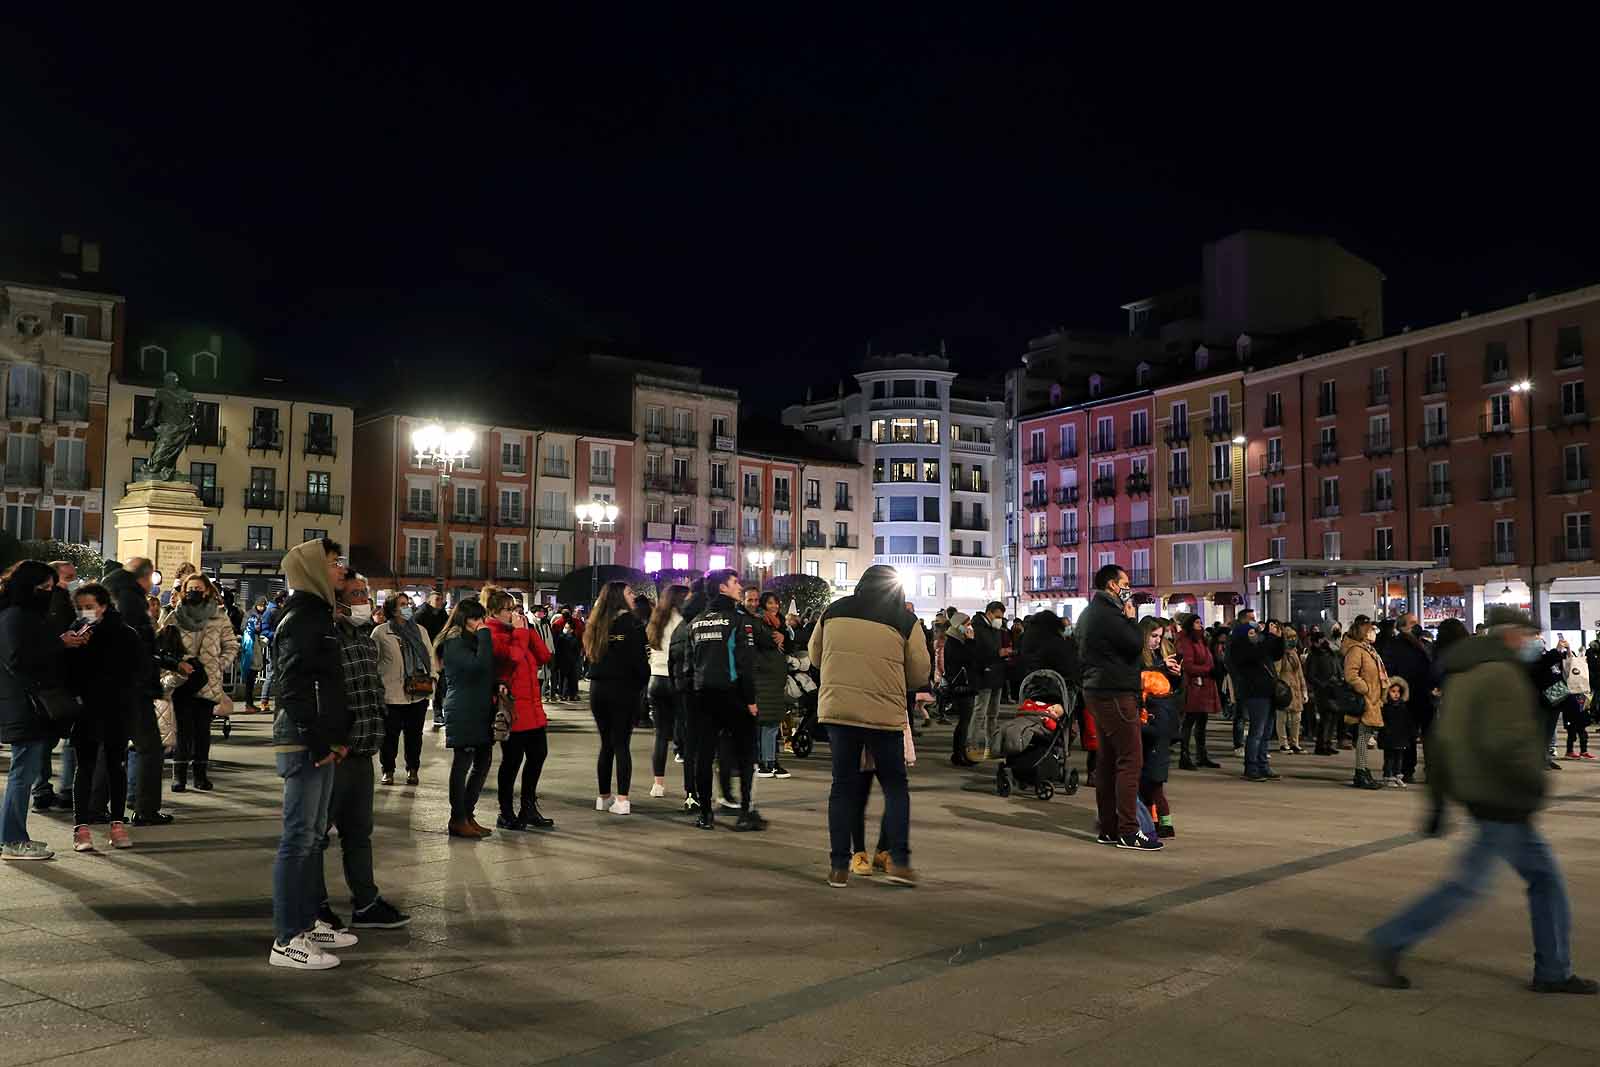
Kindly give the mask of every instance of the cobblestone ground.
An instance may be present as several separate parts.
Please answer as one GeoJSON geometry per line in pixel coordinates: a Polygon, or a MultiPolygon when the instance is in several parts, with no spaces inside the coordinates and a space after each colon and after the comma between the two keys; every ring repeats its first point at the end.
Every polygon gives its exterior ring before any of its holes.
{"type": "MultiPolygon", "coordinates": [[[[923,885],[909,892],[859,878],[843,891],[825,887],[827,752],[790,762],[794,778],[758,784],[767,834],[696,833],[680,813],[681,784],[663,800],[648,799],[648,738],[635,735],[634,815],[624,818],[593,811],[594,732],[585,706],[558,705],[542,797],[556,831],[466,843],[446,838],[445,750],[429,733],[420,787],[379,789],[378,879],[386,896],[416,916],[407,931],[366,933],[334,972],[300,973],[268,968],[270,867],[279,827],[265,716],[248,719],[214,748],[216,792],[168,798],[174,826],[136,831],[133,852],[73,855],[65,815],[32,816],[30,831],[59,850],[57,861],[0,868],[0,1066],[55,1059],[74,1064],[290,1063],[303,1058],[347,1064],[679,1064],[1358,1063],[1593,1064],[1600,1061],[1595,1001],[1530,995],[1530,941],[1521,888],[1507,871],[1483,907],[1426,946],[1410,966],[1416,989],[1390,992],[1367,985],[1359,934],[1446,869],[1462,838],[1418,839],[1423,790],[1359,793],[1344,787],[1350,757],[1278,756],[1281,784],[1245,785],[1236,770],[1177,773],[1169,788],[1180,835],[1159,855],[1137,855],[1094,846],[1092,795],[997,798],[990,774],[954,770],[947,762],[948,730],[928,735],[913,780],[913,848],[923,885]]],[[[1575,957],[1580,970],[1600,974],[1600,945],[1584,906],[1600,891],[1600,770],[1567,763],[1543,824],[1565,867],[1576,912],[1575,957]]],[[[492,776],[478,815],[488,824],[496,808],[492,776]]],[[[336,904],[346,910],[336,857],[329,857],[336,904]]],[[[1212,751],[1227,750],[1218,722],[1212,751]]]]}

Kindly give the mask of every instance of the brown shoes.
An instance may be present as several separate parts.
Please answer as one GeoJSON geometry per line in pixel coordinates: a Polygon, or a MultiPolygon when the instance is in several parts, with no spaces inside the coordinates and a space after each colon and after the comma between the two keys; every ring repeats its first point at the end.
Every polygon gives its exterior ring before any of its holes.
{"type": "Polygon", "coordinates": [[[475,817],[469,817],[468,822],[473,830],[476,831],[478,837],[485,838],[492,836],[492,831],[478,824],[475,817]]]}
{"type": "Polygon", "coordinates": [[[848,883],[849,873],[848,869],[831,869],[827,880],[830,887],[837,888],[842,888],[846,887],[848,883]]]}
{"type": "Polygon", "coordinates": [[[488,832],[479,827],[470,819],[453,821],[448,824],[448,836],[475,840],[488,836],[488,832]]]}
{"type": "Polygon", "coordinates": [[[912,867],[899,865],[892,862],[888,863],[886,879],[889,884],[906,887],[914,887],[917,883],[917,877],[912,867]]]}

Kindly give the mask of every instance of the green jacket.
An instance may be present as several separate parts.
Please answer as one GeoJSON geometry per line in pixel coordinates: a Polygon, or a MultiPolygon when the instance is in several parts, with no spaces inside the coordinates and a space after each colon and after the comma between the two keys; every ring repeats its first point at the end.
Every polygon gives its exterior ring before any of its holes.
{"type": "Polygon", "coordinates": [[[1438,719],[1428,743],[1430,791],[1463,804],[1476,818],[1498,821],[1524,821],[1540,808],[1546,791],[1546,737],[1541,735],[1538,700],[1522,664],[1497,636],[1483,635],[1462,640],[1447,652],[1442,663],[1445,676],[1438,719]]]}

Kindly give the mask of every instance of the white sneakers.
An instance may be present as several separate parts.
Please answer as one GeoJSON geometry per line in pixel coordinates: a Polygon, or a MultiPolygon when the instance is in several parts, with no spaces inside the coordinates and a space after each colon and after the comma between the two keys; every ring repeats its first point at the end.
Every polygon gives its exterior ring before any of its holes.
{"type": "Polygon", "coordinates": [[[627,815],[631,814],[631,804],[627,797],[618,796],[609,807],[609,812],[615,815],[627,815]]]}
{"type": "Polygon", "coordinates": [[[315,945],[324,949],[332,948],[341,949],[352,947],[360,940],[356,935],[345,930],[338,930],[325,921],[318,919],[311,930],[302,936],[315,945]]]}
{"type": "Polygon", "coordinates": [[[324,970],[340,966],[339,958],[325,951],[317,944],[308,939],[307,935],[303,934],[293,938],[286,944],[273,943],[269,956],[269,965],[304,970],[324,970]]]}
{"type": "Polygon", "coordinates": [[[651,787],[649,794],[652,798],[660,798],[665,796],[665,788],[663,784],[659,783],[654,783],[651,787]]]}
{"type": "Polygon", "coordinates": [[[610,802],[609,796],[599,796],[596,801],[595,810],[602,812],[606,811],[610,802]]]}

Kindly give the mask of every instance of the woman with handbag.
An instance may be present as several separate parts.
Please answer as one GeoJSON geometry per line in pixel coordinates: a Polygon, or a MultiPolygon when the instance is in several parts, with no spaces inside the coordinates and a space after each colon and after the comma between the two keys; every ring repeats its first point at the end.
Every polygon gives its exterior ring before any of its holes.
{"type": "Polygon", "coordinates": [[[1215,675],[1217,666],[1200,616],[1181,612],[1176,618],[1177,634],[1175,645],[1181,669],[1183,716],[1181,726],[1179,769],[1184,770],[1203,768],[1217,769],[1221,766],[1210,759],[1207,747],[1207,728],[1210,716],[1221,713],[1220,693],[1215,675]]]}
{"type": "Polygon", "coordinates": [[[379,671],[383,686],[386,709],[384,737],[380,747],[381,785],[392,785],[402,737],[405,743],[406,785],[418,785],[423,732],[427,709],[438,675],[435,656],[424,631],[414,618],[415,605],[407,594],[396,591],[385,603],[385,622],[373,629],[373,638],[378,648],[379,671]]]}
{"type": "Polygon", "coordinates": [[[541,814],[537,804],[537,786],[548,753],[547,720],[540,693],[539,671],[551,659],[551,652],[528,623],[517,602],[501,587],[485,586],[479,597],[487,612],[487,628],[491,635],[498,685],[511,705],[505,736],[500,739],[502,756],[498,777],[499,815],[496,826],[513,831],[553,828],[554,822],[541,814]],[[522,777],[521,808],[515,804],[519,769],[522,777]]]}
{"type": "Polygon", "coordinates": [[[956,714],[957,722],[953,738],[951,764],[957,767],[970,767],[979,765],[967,752],[965,742],[973,715],[976,690],[974,678],[976,672],[974,649],[970,643],[975,635],[970,616],[957,610],[949,616],[943,655],[945,685],[950,708],[956,714]]]}
{"type": "Polygon", "coordinates": [[[497,712],[497,684],[492,632],[487,628],[485,607],[473,598],[458,602],[434,646],[442,663],[446,686],[445,705],[445,743],[452,753],[448,790],[450,807],[449,836],[474,840],[490,836],[492,831],[477,824],[474,809],[493,759],[494,723],[497,712]]]}
{"type": "Polygon", "coordinates": [[[1308,694],[1303,662],[1300,652],[1298,634],[1291,628],[1285,628],[1283,636],[1284,656],[1278,661],[1277,670],[1279,684],[1288,686],[1290,696],[1289,703],[1280,709],[1281,735],[1280,750],[1301,755],[1301,727],[1302,715],[1306,707],[1308,694]]]}
{"type": "Polygon", "coordinates": [[[208,792],[214,787],[207,774],[212,717],[217,705],[230,702],[222,682],[226,671],[238,657],[239,641],[214,585],[203,574],[190,573],[180,587],[176,605],[166,614],[166,623],[158,637],[158,647],[186,666],[171,693],[178,731],[178,743],[174,766],[173,793],[186,791],[191,763],[195,788],[208,792]]]}
{"type": "MultiPolygon", "coordinates": [[[[76,632],[89,636],[86,646],[66,652],[65,666],[84,709],[71,728],[72,743],[84,768],[94,768],[103,751],[105,763],[110,846],[121,850],[132,846],[125,824],[128,746],[138,709],[133,700],[147,656],[138,636],[114,607],[108,589],[97,583],[88,583],[75,590],[76,632]]],[[[89,821],[93,811],[94,775],[86,773],[75,778],[72,799],[75,816],[74,851],[94,851],[89,821]]]]}
{"type": "Polygon", "coordinates": [[[1368,766],[1368,742],[1384,725],[1382,709],[1388,691],[1388,675],[1385,665],[1371,644],[1375,628],[1370,621],[1354,622],[1343,640],[1344,679],[1363,700],[1358,714],[1345,714],[1345,725],[1358,725],[1353,787],[1370,790],[1383,788],[1371,775],[1368,766]]]}
{"type": "Polygon", "coordinates": [[[50,860],[54,851],[27,836],[27,818],[32,789],[46,755],[71,717],[78,702],[61,685],[63,649],[79,649],[90,641],[87,635],[70,632],[55,636],[46,620],[57,578],[55,570],[44,563],[30,560],[17,564],[0,581],[0,693],[0,742],[11,745],[11,758],[4,798],[0,805],[0,860],[50,860]]]}

